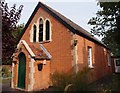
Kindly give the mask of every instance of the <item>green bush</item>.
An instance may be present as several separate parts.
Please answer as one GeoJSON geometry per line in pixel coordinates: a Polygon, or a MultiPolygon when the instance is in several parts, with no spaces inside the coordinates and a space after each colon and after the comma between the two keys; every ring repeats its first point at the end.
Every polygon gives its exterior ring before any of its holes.
{"type": "Polygon", "coordinates": [[[11,77],[11,72],[9,72],[9,70],[7,66],[3,66],[2,69],[2,77],[11,77]]]}
{"type": "Polygon", "coordinates": [[[72,88],[74,88],[71,90],[76,91],[87,91],[88,89],[88,79],[89,69],[87,68],[82,69],[84,70],[77,72],[79,73],[73,73],[69,74],[62,72],[64,73],[60,73],[56,72],[53,74],[52,73],[50,80],[51,78],[51,82],[53,86],[57,87],[58,90],[63,91],[64,91],[65,87],[70,84],[72,84],[72,88]]]}
{"type": "Polygon", "coordinates": [[[9,67],[5,66],[2,68],[2,72],[5,74],[9,73],[8,72],[8,68],[9,67]]]}
{"type": "Polygon", "coordinates": [[[120,74],[116,74],[112,76],[112,91],[120,91],[120,74]]]}
{"type": "Polygon", "coordinates": [[[59,91],[64,91],[64,89],[67,85],[71,83],[71,76],[70,75],[63,72],[62,73],[54,72],[50,77],[52,85],[52,86],[56,87],[59,91]]]}
{"type": "Polygon", "coordinates": [[[79,71],[74,75],[72,81],[73,79],[72,83],[75,89],[75,91],[88,91],[89,90],[88,87],[89,79],[88,81],[89,73],[89,69],[85,67],[82,71],[79,71]]]}

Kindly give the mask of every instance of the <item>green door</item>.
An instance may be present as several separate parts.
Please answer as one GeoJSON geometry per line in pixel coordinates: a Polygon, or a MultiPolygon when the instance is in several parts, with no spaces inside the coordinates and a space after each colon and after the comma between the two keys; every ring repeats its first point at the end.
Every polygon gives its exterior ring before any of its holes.
{"type": "Polygon", "coordinates": [[[26,59],[25,54],[21,52],[18,57],[19,58],[18,69],[18,87],[24,89],[25,89],[25,83],[26,69],[26,59]]]}

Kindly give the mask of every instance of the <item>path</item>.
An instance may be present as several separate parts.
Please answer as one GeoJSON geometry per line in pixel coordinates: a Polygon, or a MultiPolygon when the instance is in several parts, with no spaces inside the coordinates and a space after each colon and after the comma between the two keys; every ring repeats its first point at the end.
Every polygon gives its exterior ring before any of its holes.
{"type": "Polygon", "coordinates": [[[2,93],[7,93],[7,92],[11,93],[16,92],[20,93],[20,91],[15,89],[12,89],[10,86],[10,79],[5,79],[7,80],[3,80],[2,87],[2,93]]]}

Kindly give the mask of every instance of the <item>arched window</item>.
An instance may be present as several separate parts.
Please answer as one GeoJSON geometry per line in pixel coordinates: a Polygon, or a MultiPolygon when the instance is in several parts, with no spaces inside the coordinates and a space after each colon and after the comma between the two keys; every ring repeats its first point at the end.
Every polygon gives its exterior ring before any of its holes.
{"type": "Polygon", "coordinates": [[[40,19],[39,24],[39,42],[42,41],[43,41],[43,21],[44,20],[40,19]]]}
{"type": "Polygon", "coordinates": [[[48,40],[50,40],[50,23],[47,19],[46,24],[46,35],[45,39],[48,40]]]}
{"type": "Polygon", "coordinates": [[[33,27],[33,42],[36,42],[36,32],[37,28],[35,24],[33,27]]]}

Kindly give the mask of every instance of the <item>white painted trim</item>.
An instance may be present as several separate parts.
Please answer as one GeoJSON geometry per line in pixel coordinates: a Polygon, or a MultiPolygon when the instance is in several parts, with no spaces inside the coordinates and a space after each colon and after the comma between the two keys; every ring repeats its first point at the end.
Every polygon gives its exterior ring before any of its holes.
{"type": "Polygon", "coordinates": [[[25,40],[21,40],[19,44],[17,46],[18,50],[20,48],[22,44],[23,44],[28,51],[32,57],[35,57],[35,55],[25,40]]]}
{"type": "Polygon", "coordinates": [[[17,49],[19,49],[22,45],[21,41],[20,41],[17,46],[17,49]]]}
{"type": "Polygon", "coordinates": [[[36,27],[36,42],[39,42],[39,24],[37,22],[36,27]]]}
{"type": "Polygon", "coordinates": [[[32,57],[31,60],[29,63],[30,70],[29,75],[30,83],[28,85],[28,91],[33,91],[34,83],[35,85],[34,76],[35,69],[34,64],[35,61],[32,57]]]}
{"type": "Polygon", "coordinates": [[[45,29],[45,21],[43,21],[43,41],[45,41],[46,32],[45,29]]]}
{"type": "Polygon", "coordinates": [[[30,31],[30,35],[29,39],[30,37],[30,42],[33,42],[33,28],[35,24],[36,26],[36,43],[37,41],[37,33],[38,29],[37,26],[38,28],[37,23],[33,23],[30,31]]]}
{"type": "Polygon", "coordinates": [[[46,65],[46,60],[44,60],[43,63],[43,65],[46,65]]]}
{"type": "Polygon", "coordinates": [[[74,46],[74,54],[75,60],[74,58],[75,66],[75,71],[77,74],[78,70],[78,55],[77,50],[77,46],[78,45],[74,46]]]}
{"type": "Polygon", "coordinates": [[[38,33],[38,38],[37,36],[38,40],[39,43],[39,26],[40,22],[39,24],[41,18],[43,22],[43,42],[45,39],[44,40],[45,33],[45,29],[44,18],[40,16],[37,21],[38,31],[37,35],[38,33]]]}
{"type": "Polygon", "coordinates": [[[116,73],[120,73],[120,66],[116,66],[116,60],[120,60],[120,58],[115,58],[117,59],[114,59],[115,71],[116,73]]]}
{"type": "Polygon", "coordinates": [[[32,24],[30,32],[30,42],[33,42],[33,27],[35,24],[36,23],[32,24]]]}
{"type": "Polygon", "coordinates": [[[43,41],[46,41],[46,21],[48,20],[50,24],[49,23],[50,27],[50,33],[49,37],[50,37],[49,41],[52,41],[52,24],[49,18],[46,18],[44,21],[44,18],[40,16],[37,21],[37,23],[34,23],[31,28],[30,33],[30,42],[33,42],[33,27],[35,24],[37,28],[36,29],[36,42],[39,42],[39,20],[42,19],[43,21],[43,41]]]}
{"type": "Polygon", "coordinates": [[[71,47],[72,45],[72,54],[73,58],[72,65],[74,69],[75,73],[77,73],[79,69],[78,68],[78,53],[77,44],[75,47],[74,42],[75,39],[76,41],[76,34],[72,34],[71,47]]]}
{"type": "Polygon", "coordinates": [[[50,58],[51,60],[52,56],[50,54],[42,44],[40,44],[40,48],[45,52],[49,59],[50,58]]]}
{"type": "Polygon", "coordinates": [[[92,55],[92,47],[88,47],[88,58],[89,56],[88,61],[88,67],[90,68],[94,68],[93,65],[92,60],[93,62],[92,58],[93,60],[92,55]],[[90,62],[90,63],[89,64],[89,62],[90,62]]]}
{"type": "MultiPolygon", "coordinates": [[[[46,21],[49,21],[50,25],[49,23],[50,27],[50,33],[49,37],[50,37],[49,41],[52,41],[52,28],[51,30],[52,24],[49,18],[46,18],[45,21],[45,37],[46,35],[46,21]]],[[[46,37],[44,38],[46,39],[46,37]]],[[[45,41],[46,41],[47,40],[45,40],[45,41]]]]}
{"type": "Polygon", "coordinates": [[[72,49],[71,50],[71,54],[73,58],[71,59],[73,59],[72,62],[72,67],[74,67],[74,52],[73,43],[74,39],[73,41],[74,37],[74,35],[71,31],[72,40],[71,38],[71,43],[72,49]]]}
{"type": "Polygon", "coordinates": [[[77,44],[75,47],[75,64],[76,68],[75,69],[77,74],[78,70],[78,57],[77,48],[77,44]]]}
{"type": "Polygon", "coordinates": [[[88,65],[89,68],[94,68],[93,65],[88,65]]]}
{"type": "Polygon", "coordinates": [[[12,63],[12,75],[11,84],[11,88],[14,88],[14,80],[13,82],[14,74],[14,63],[12,63]]]}

